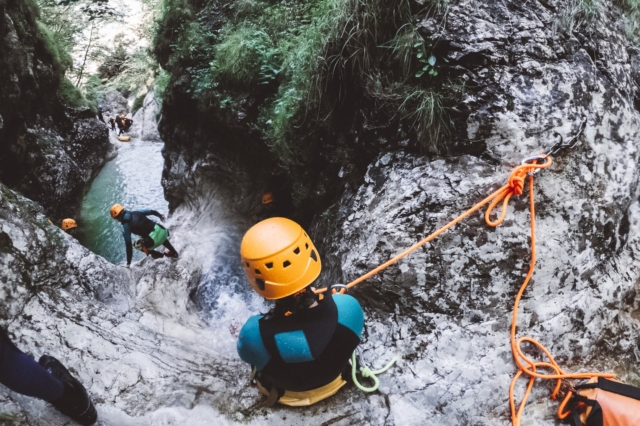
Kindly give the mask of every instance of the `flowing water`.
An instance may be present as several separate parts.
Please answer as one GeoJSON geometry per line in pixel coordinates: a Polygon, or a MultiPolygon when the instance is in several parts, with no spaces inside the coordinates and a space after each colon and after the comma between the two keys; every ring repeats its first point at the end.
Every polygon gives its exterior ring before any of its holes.
{"type": "MultiPolygon", "coordinates": [[[[133,140],[129,143],[116,142],[118,149],[118,156],[106,164],[93,182],[82,204],[77,239],[85,246],[95,253],[116,264],[126,261],[126,253],[121,224],[110,217],[109,208],[116,203],[122,204],[127,210],[154,209],[166,216],[168,212],[168,203],[165,199],[161,181],[164,160],[161,154],[163,143],[133,140]]],[[[134,261],[144,258],[142,253],[134,250],[134,261]]]]}

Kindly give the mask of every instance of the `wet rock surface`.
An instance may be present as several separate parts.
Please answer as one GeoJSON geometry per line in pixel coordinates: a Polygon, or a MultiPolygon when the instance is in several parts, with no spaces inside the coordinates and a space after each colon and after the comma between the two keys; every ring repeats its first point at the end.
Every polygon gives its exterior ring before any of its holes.
{"type": "MultiPolygon", "coordinates": [[[[46,222],[35,205],[3,188],[0,212],[0,258],[5,306],[0,318],[18,345],[38,356],[46,351],[66,362],[87,386],[97,403],[102,425],[127,425],[240,423],[244,424],[419,425],[509,425],[508,386],[515,372],[508,340],[513,299],[528,269],[530,254],[527,194],[511,201],[505,223],[496,229],[487,227],[481,213],[475,214],[438,239],[352,291],[366,310],[364,354],[375,368],[397,355],[399,364],[382,377],[379,393],[365,394],[348,387],[332,398],[307,409],[262,408],[245,380],[248,369],[235,356],[235,337],[245,318],[266,308],[250,291],[234,259],[242,232],[251,224],[250,215],[260,174],[232,155],[222,156],[204,142],[180,140],[184,135],[165,123],[163,132],[174,143],[165,154],[166,167],[163,182],[172,205],[172,239],[182,256],[180,260],[143,261],[130,271],[105,263],[46,222]]],[[[420,30],[440,38],[453,64],[478,91],[471,91],[464,102],[473,112],[467,122],[468,143],[482,144],[481,153],[441,159],[402,152],[382,152],[369,167],[361,185],[347,184],[336,206],[316,218],[310,230],[324,260],[323,283],[347,282],[390,258],[449,221],[504,184],[511,170],[525,157],[548,149],[555,141],[575,139],[576,145],[555,157],[553,166],[535,176],[538,264],[520,308],[519,336],[530,335],[544,344],[567,371],[613,371],[630,384],[640,385],[638,370],[640,210],[637,193],[639,114],[633,103],[639,87],[630,65],[634,60],[618,27],[615,8],[607,8],[588,39],[577,32],[565,37],[553,28],[560,3],[460,1],[450,6],[446,21],[423,21],[420,30]]],[[[67,421],[46,405],[0,388],[0,407],[30,425],[62,425],[67,421]]],[[[522,425],[555,425],[556,404],[548,400],[549,385],[537,385],[522,425]]]]}
{"type": "Polygon", "coordinates": [[[104,157],[110,148],[106,128],[96,120],[90,110],[74,110],[62,105],[57,92],[64,74],[63,55],[50,49],[52,42],[36,20],[37,14],[32,2],[18,2],[2,0],[0,6],[0,96],[0,181],[39,202],[54,216],[72,215],[74,203],[80,200],[86,185],[104,162],[104,157]]]}
{"type": "Polygon", "coordinates": [[[160,107],[159,102],[156,98],[154,92],[150,91],[145,97],[142,108],[136,112],[136,114],[132,117],[134,122],[130,131],[130,135],[143,141],[154,141],[159,142],[161,139],[158,129],[158,120],[162,118],[158,116],[160,107]]]}

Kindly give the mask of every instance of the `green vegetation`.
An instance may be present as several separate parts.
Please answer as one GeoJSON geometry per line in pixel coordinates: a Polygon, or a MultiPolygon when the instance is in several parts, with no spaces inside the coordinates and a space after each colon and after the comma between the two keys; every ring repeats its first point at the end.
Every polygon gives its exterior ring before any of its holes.
{"type": "Polygon", "coordinates": [[[587,27],[594,22],[598,15],[599,11],[599,0],[567,0],[560,12],[558,19],[558,28],[566,34],[570,34],[575,30],[579,28],[587,27]]]}
{"type": "Polygon", "coordinates": [[[38,37],[43,44],[45,49],[49,52],[53,60],[54,67],[59,74],[63,74],[68,69],[72,66],[72,60],[70,56],[64,48],[59,43],[56,39],[53,34],[43,22],[37,20],[38,37]]]}
{"type": "MultiPolygon", "coordinates": [[[[294,201],[299,205],[314,188],[314,176],[323,166],[322,156],[337,148],[335,139],[351,132],[361,132],[356,125],[360,111],[373,111],[372,126],[396,130],[426,153],[444,153],[451,134],[453,107],[465,87],[455,83],[450,76],[446,48],[438,45],[438,38],[427,38],[417,24],[427,14],[445,14],[448,2],[444,0],[427,0],[421,5],[409,0],[307,0],[276,2],[265,0],[239,0],[230,5],[230,11],[221,20],[217,11],[194,0],[164,0],[153,48],[160,63],[172,76],[168,88],[175,94],[189,94],[202,117],[236,117],[239,110],[250,110],[245,122],[249,132],[268,147],[275,161],[296,182],[291,185],[294,201]]],[[[379,150],[376,134],[371,132],[362,137],[362,161],[379,150]]]]}
{"type": "Polygon", "coordinates": [[[60,84],[58,91],[58,96],[61,101],[67,106],[73,108],[79,108],[88,106],[87,101],[81,91],[70,81],[66,78],[63,78],[60,84]]]}
{"type": "Polygon", "coordinates": [[[640,0],[614,0],[615,3],[622,9],[626,19],[625,22],[625,30],[630,40],[637,44],[640,44],[640,0]]]}
{"type": "Polygon", "coordinates": [[[135,98],[132,109],[132,114],[134,114],[144,106],[144,100],[147,94],[146,92],[135,98]]]}

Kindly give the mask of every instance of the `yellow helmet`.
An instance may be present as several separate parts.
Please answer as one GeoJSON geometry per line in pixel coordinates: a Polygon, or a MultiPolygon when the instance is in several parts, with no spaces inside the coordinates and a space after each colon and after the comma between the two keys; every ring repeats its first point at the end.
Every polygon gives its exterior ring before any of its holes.
{"type": "Polygon", "coordinates": [[[75,220],[70,218],[68,218],[63,220],[61,226],[64,231],[75,228],[77,228],[77,224],[75,220]]]}
{"type": "Polygon", "coordinates": [[[264,205],[269,204],[273,202],[273,195],[271,192],[267,192],[263,194],[262,199],[262,204],[264,205]]]}
{"type": "Polygon", "coordinates": [[[291,295],[306,287],[316,279],[321,271],[321,261],[316,249],[306,232],[295,222],[285,218],[275,217],[260,222],[248,230],[241,243],[240,253],[244,269],[251,285],[258,294],[269,300],[280,299],[291,295]]]}
{"type": "Polygon", "coordinates": [[[110,209],[110,213],[112,217],[112,218],[116,218],[124,209],[125,208],[121,205],[119,204],[114,204],[110,209]]]}

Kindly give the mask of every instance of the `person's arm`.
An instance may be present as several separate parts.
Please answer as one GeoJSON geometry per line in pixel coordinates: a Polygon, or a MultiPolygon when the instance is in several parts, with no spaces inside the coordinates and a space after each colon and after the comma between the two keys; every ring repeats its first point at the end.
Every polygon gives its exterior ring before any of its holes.
{"type": "Polygon", "coordinates": [[[158,212],[154,210],[149,209],[146,209],[137,211],[147,216],[152,215],[158,217],[162,221],[166,220],[165,219],[163,215],[158,212]]]}
{"type": "Polygon", "coordinates": [[[132,257],[132,251],[131,232],[128,223],[124,223],[123,226],[123,233],[126,247],[127,265],[128,267],[131,263],[132,257]]]}
{"type": "Polygon", "coordinates": [[[259,325],[260,315],[256,315],[249,318],[240,331],[237,344],[237,350],[240,357],[243,361],[249,364],[257,369],[257,371],[261,371],[267,364],[270,361],[271,357],[264,344],[261,337],[259,325]]]}

